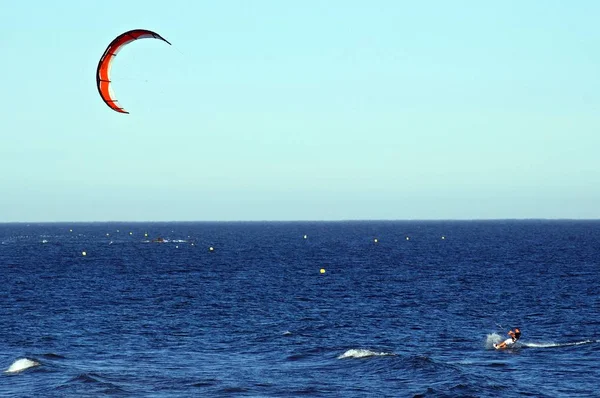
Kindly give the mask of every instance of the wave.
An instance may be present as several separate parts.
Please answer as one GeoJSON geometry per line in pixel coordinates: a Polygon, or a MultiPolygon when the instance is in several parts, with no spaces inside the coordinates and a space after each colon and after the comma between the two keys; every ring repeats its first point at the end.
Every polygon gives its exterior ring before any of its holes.
{"type": "Polygon", "coordinates": [[[101,377],[98,375],[94,373],[82,373],[73,378],[68,381],[68,383],[101,383],[101,377]]]}
{"type": "Polygon", "coordinates": [[[338,359],[357,358],[364,358],[376,356],[393,356],[398,355],[394,353],[384,352],[377,352],[366,349],[350,349],[337,357],[338,359]]]}
{"type": "Polygon", "coordinates": [[[59,354],[54,353],[50,352],[49,353],[45,353],[41,355],[45,358],[52,359],[66,359],[66,357],[59,354]]]}
{"type": "Polygon", "coordinates": [[[84,389],[88,396],[123,395],[126,391],[120,386],[112,382],[105,380],[107,379],[98,373],[90,372],[82,373],[74,377],[62,384],[56,387],[56,391],[62,391],[61,396],[66,395],[71,395],[82,396],[80,392],[84,389]]]}
{"type": "Polygon", "coordinates": [[[7,373],[18,373],[28,369],[34,367],[41,365],[39,362],[26,358],[21,358],[12,363],[9,368],[4,372],[7,373]]]}

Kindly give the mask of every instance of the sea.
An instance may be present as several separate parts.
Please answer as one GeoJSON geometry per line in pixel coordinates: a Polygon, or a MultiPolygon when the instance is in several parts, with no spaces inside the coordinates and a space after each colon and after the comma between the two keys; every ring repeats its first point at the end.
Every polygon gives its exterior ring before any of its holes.
{"type": "Polygon", "coordinates": [[[600,397],[600,220],[491,220],[487,221],[434,221],[59,223],[0,223],[0,397],[523,397],[600,397]],[[518,326],[523,335],[513,348],[494,350],[493,343],[506,339],[508,331],[518,326]]]}

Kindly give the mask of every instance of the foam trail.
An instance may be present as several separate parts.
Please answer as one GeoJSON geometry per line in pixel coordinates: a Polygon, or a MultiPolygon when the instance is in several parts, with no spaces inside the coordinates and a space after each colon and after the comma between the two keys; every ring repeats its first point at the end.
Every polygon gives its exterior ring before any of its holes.
{"type": "Polygon", "coordinates": [[[22,358],[17,360],[11,364],[9,368],[4,372],[7,373],[18,373],[27,369],[40,365],[40,363],[36,361],[25,358],[22,358]]]}
{"type": "Polygon", "coordinates": [[[585,340],[583,341],[567,343],[522,343],[522,346],[532,348],[544,348],[561,347],[574,346],[594,343],[595,342],[600,342],[600,340],[595,341],[593,340],[585,340]]]}
{"type": "Polygon", "coordinates": [[[354,358],[363,358],[375,356],[392,356],[397,355],[393,353],[381,352],[377,352],[365,349],[349,349],[344,353],[337,357],[339,359],[354,358]]]}

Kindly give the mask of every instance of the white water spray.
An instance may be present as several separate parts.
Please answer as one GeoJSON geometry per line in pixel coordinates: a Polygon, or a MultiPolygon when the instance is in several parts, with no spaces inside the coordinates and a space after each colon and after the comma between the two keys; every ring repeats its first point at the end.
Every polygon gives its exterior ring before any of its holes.
{"type": "Polygon", "coordinates": [[[488,349],[494,349],[494,344],[500,343],[502,341],[502,337],[497,333],[492,333],[487,335],[485,343],[485,348],[488,349]]]}

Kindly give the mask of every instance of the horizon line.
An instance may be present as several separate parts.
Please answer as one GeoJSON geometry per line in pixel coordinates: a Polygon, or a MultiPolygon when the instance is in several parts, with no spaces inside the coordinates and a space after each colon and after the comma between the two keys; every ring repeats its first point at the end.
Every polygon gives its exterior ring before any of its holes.
{"type": "Polygon", "coordinates": [[[518,218],[462,218],[416,219],[326,219],[314,220],[292,219],[288,220],[266,219],[213,220],[146,220],[142,221],[138,220],[77,220],[41,221],[0,221],[0,224],[65,224],[69,223],[73,224],[112,223],[206,223],[333,223],[356,222],[466,222],[489,221],[600,221],[600,218],[542,218],[538,217],[526,218],[518,218]]]}

